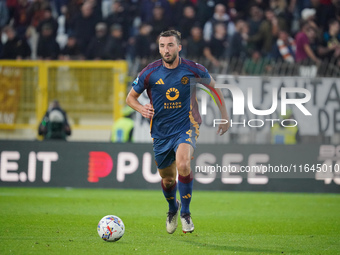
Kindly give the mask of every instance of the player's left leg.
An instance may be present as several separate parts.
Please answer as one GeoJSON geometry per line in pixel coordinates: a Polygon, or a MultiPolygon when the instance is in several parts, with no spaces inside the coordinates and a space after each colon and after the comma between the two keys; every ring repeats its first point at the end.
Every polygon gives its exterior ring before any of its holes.
{"type": "Polygon", "coordinates": [[[180,212],[181,207],[181,203],[178,201],[176,201],[176,194],[177,190],[176,179],[177,172],[176,171],[176,165],[175,160],[171,165],[162,169],[158,169],[160,175],[162,179],[161,184],[164,196],[166,199],[169,205],[169,209],[168,214],[166,221],[166,229],[169,234],[170,234],[174,233],[177,228],[178,224],[177,221],[179,212],[180,212]]]}
{"type": "Polygon", "coordinates": [[[194,150],[191,144],[185,143],[181,143],[178,147],[176,153],[176,165],[178,172],[178,187],[182,204],[181,215],[182,229],[184,233],[188,232],[192,232],[194,229],[194,225],[191,218],[190,214],[190,210],[189,208],[191,200],[193,187],[193,174],[191,170],[190,164],[191,160],[194,150]]]}

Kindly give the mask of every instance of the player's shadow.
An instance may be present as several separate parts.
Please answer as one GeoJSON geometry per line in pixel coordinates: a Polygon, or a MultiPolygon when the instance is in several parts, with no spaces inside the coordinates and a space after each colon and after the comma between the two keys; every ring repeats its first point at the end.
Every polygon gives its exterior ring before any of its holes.
{"type": "MultiPolygon", "coordinates": [[[[195,246],[195,245],[201,248],[205,248],[213,250],[229,251],[234,252],[246,252],[258,254],[284,254],[287,252],[283,250],[284,249],[280,250],[262,249],[246,247],[239,246],[235,246],[219,244],[211,244],[199,242],[195,241],[191,239],[192,240],[181,240],[181,241],[192,245],[195,246]]],[[[301,252],[298,251],[291,251],[290,249],[289,253],[297,254],[301,252]]]]}

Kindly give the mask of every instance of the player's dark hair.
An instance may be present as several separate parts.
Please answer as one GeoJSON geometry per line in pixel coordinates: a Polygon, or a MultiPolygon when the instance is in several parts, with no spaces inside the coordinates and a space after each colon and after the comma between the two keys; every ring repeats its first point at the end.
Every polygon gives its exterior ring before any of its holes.
{"type": "Polygon", "coordinates": [[[175,30],[166,30],[168,31],[164,31],[160,33],[159,37],[167,37],[174,36],[176,39],[179,46],[181,43],[181,33],[179,31],[175,30]]]}

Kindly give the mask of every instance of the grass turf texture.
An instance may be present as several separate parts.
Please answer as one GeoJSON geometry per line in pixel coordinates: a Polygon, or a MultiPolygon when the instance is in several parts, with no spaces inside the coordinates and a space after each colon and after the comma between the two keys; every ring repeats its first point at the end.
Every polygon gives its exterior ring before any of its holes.
{"type": "Polygon", "coordinates": [[[182,234],[180,222],[176,232],[172,235],[166,234],[165,225],[167,206],[161,191],[137,190],[38,188],[0,188],[0,254],[167,254],[340,254],[340,194],[298,194],[276,193],[217,192],[195,191],[191,207],[195,230],[192,234],[182,234]],[[106,214],[115,214],[123,220],[126,228],[124,236],[118,242],[112,243],[101,240],[97,233],[97,223],[106,214]]]}

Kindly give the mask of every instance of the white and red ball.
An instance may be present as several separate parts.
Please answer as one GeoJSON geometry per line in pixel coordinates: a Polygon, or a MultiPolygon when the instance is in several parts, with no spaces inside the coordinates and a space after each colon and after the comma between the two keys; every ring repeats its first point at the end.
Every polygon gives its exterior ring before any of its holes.
{"type": "Polygon", "coordinates": [[[97,231],[100,237],[105,241],[113,242],[117,241],[123,236],[125,231],[125,227],[123,221],[118,217],[114,215],[108,215],[106,216],[105,216],[100,220],[98,224],[97,231]]]}

